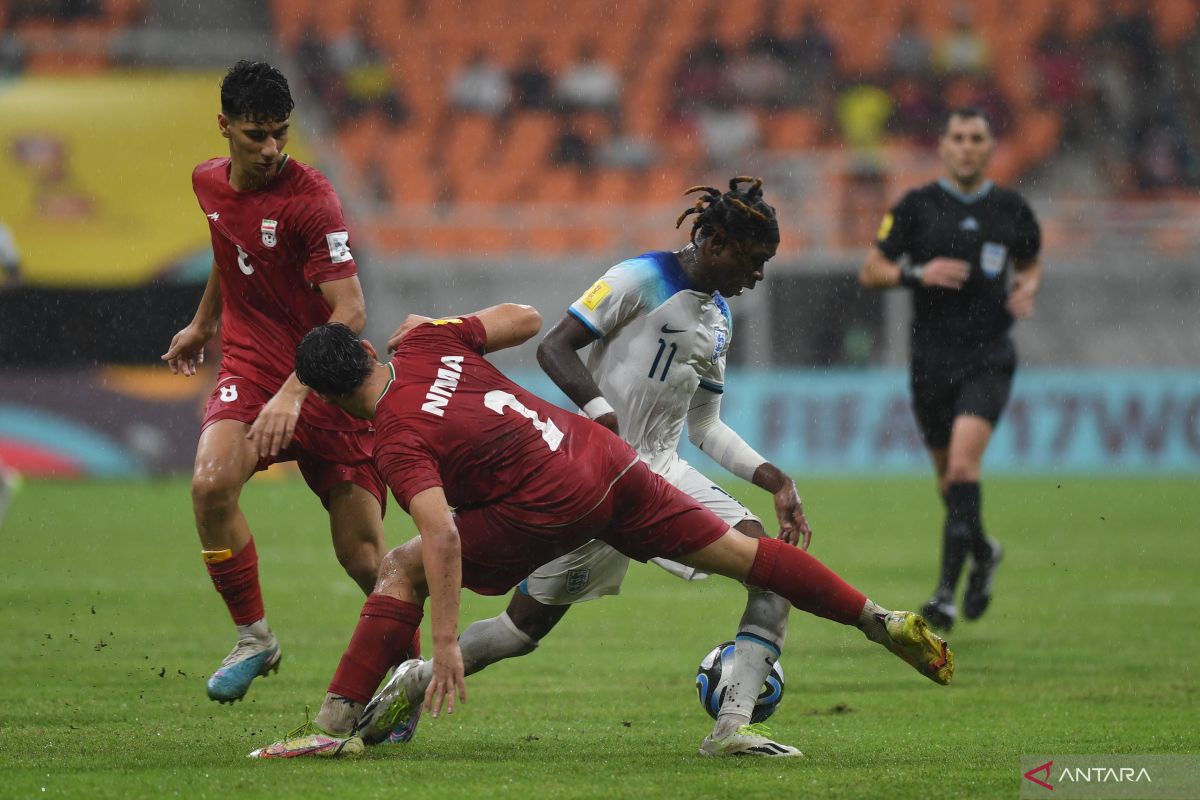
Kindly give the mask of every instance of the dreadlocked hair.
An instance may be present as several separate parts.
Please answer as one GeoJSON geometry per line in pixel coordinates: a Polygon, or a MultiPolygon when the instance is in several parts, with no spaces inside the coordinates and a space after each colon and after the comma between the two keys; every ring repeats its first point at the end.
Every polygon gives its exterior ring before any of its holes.
{"type": "Polygon", "coordinates": [[[280,71],[266,62],[241,60],[232,67],[221,81],[221,109],[228,117],[258,122],[278,122],[288,118],[295,107],[286,78],[280,71]]]}
{"type": "Polygon", "coordinates": [[[713,237],[713,245],[722,246],[728,241],[753,241],[762,243],[779,242],[779,232],[775,209],[763,200],[762,178],[738,176],[729,180],[729,190],[723,193],[717,188],[706,186],[693,186],[683,194],[701,193],[695,204],[683,211],[676,220],[676,228],[680,227],[688,216],[695,215],[690,234],[691,242],[696,243],[698,233],[701,238],[713,237]],[[745,189],[739,188],[741,184],[750,184],[745,189]]]}

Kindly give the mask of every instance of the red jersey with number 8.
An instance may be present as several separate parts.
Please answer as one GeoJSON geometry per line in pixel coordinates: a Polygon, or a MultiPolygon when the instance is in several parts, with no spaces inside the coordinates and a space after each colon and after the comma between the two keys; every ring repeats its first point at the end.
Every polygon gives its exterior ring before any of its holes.
{"type": "MultiPolygon", "coordinates": [[[[192,174],[193,190],[208,221],[221,290],[222,373],[251,381],[274,394],[294,369],[295,346],[310,329],[328,321],[331,308],[317,288],[323,283],[353,276],[358,272],[349,247],[349,237],[338,197],[326,178],[316,169],[289,158],[276,177],[260,190],[238,191],[229,184],[230,158],[214,158],[197,166],[192,174]]],[[[303,419],[320,428],[347,430],[367,427],[340,410],[311,395],[304,404],[303,419]]]]}
{"type": "Polygon", "coordinates": [[[517,508],[524,522],[538,526],[561,526],[581,518],[602,500],[612,484],[637,458],[635,451],[614,434],[594,422],[549,403],[512,382],[483,357],[486,347],[485,329],[476,316],[436,321],[417,327],[402,340],[390,365],[395,377],[376,405],[374,454],[377,467],[405,511],[414,495],[432,487],[442,486],[450,505],[461,510],[499,502],[517,508]]]}

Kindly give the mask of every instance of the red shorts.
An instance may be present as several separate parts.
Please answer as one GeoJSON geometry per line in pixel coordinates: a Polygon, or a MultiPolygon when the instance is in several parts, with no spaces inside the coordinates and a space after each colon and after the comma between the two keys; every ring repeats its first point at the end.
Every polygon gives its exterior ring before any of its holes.
{"type": "Polygon", "coordinates": [[[504,594],[539,567],[592,539],[600,539],[634,560],[644,561],[659,556],[674,559],[700,550],[718,540],[730,526],[705,507],[661,478],[639,460],[615,482],[599,505],[582,518],[561,527],[534,526],[521,522],[521,508],[501,503],[456,512],[455,519],[461,541],[463,586],[485,596],[504,594]]]}
{"type": "MultiPolygon", "coordinates": [[[[374,437],[373,427],[347,431],[319,428],[308,424],[302,411],[295,429],[292,443],[275,458],[268,457],[259,461],[254,470],[260,471],[277,462],[296,461],[302,475],[310,488],[328,509],[328,494],[335,485],[349,482],[364,488],[377,498],[382,511],[386,509],[386,487],[374,464],[372,456],[374,437]]],[[[201,431],[219,420],[232,419],[251,425],[273,393],[250,381],[234,376],[222,375],[206,405],[201,431]]]]}

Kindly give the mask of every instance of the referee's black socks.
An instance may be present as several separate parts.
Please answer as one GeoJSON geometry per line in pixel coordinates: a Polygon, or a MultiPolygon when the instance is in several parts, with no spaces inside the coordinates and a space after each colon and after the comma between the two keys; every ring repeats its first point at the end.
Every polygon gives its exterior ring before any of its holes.
{"type": "Polygon", "coordinates": [[[939,590],[953,595],[956,586],[968,553],[974,552],[977,558],[986,559],[992,556],[984,535],[981,518],[981,497],[979,482],[955,482],[948,485],[944,496],[947,512],[943,533],[943,549],[941,578],[939,590]]]}

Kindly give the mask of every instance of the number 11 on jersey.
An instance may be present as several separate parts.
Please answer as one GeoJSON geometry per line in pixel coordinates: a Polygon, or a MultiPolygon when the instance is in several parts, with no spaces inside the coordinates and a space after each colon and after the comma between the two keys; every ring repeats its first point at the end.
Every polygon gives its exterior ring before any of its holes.
{"type": "MultiPolygon", "coordinates": [[[[659,363],[664,353],[667,348],[667,344],[663,338],[658,339],[659,346],[652,365],[647,377],[651,379],[655,378],[659,363]]],[[[677,345],[671,342],[668,355],[661,374],[658,378],[660,382],[665,380],[671,364],[677,351],[677,345]]]]}

